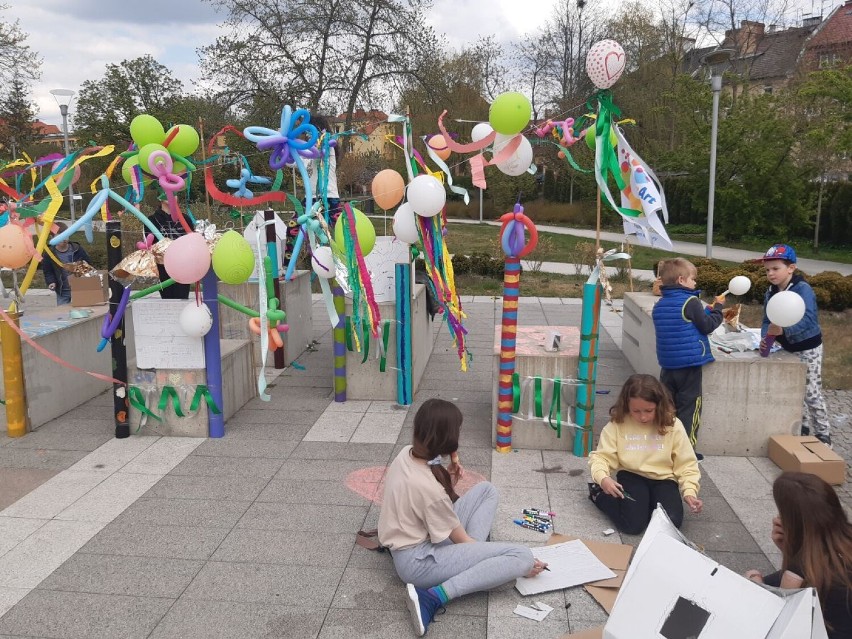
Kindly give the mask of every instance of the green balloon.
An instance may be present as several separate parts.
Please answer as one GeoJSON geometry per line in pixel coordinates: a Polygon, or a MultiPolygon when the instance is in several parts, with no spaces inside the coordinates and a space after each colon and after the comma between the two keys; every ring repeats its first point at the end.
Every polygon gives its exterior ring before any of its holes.
{"type": "Polygon", "coordinates": [[[212,268],[219,279],[225,283],[235,285],[241,284],[247,281],[253,272],[255,264],[255,255],[251,246],[239,232],[230,229],[217,242],[212,255],[212,268]]]}
{"type": "MultiPolygon", "coordinates": [[[[596,130],[593,123],[586,131],[585,138],[586,144],[590,149],[594,150],[596,146],[596,130]]],[[[614,131],[610,127],[610,135],[609,137],[611,146],[617,146],[618,141],[614,131]]]]}
{"type": "Polygon", "coordinates": [[[186,124],[179,124],[170,128],[165,137],[169,137],[176,128],[178,131],[174,138],[169,143],[168,150],[172,153],[186,157],[192,155],[198,148],[200,141],[199,135],[195,129],[191,126],[186,124]]]}
{"type": "Polygon", "coordinates": [[[138,162],[142,169],[147,172],[153,174],[152,168],[149,164],[150,155],[156,151],[162,151],[168,154],[168,152],[162,144],[150,143],[140,148],[138,156],[138,162]]]}
{"type": "Polygon", "coordinates": [[[140,114],[131,121],[130,128],[131,137],[140,149],[144,146],[151,143],[162,144],[166,136],[163,126],[157,119],[150,115],[146,114],[140,114]]]}
{"type": "Polygon", "coordinates": [[[499,133],[506,135],[514,135],[521,132],[529,123],[532,113],[531,104],[525,96],[516,92],[507,92],[498,96],[491,105],[489,113],[489,121],[493,129],[499,133]]]}
{"type": "MultiPolygon", "coordinates": [[[[370,220],[360,210],[353,208],[352,210],[355,221],[355,230],[363,257],[367,255],[373,250],[376,239],[376,235],[375,228],[370,220]]],[[[344,254],[346,245],[341,221],[346,214],[345,210],[338,219],[334,231],[334,242],[336,251],[340,254],[344,254]]]]}
{"type": "MultiPolygon", "coordinates": [[[[124,161],[122,165],[121,173],[126,185],[133,185],[132,172],[134,168],[139,165],[139,160],[138,156],[132,156],[124,161]]],[[[141,177],[143,184],[148,184],[152,181],[150,177],[146,177],[144,173],[142,173],[141,177]]]]}

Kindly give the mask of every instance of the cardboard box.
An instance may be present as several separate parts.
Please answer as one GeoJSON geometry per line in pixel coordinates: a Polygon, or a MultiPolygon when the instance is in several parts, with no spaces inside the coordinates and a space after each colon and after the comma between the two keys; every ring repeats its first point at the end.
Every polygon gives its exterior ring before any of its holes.
{"type": "MultiPolygon", "coordinates": [[[[582,539],[583,542],[598,559],[611,570],[616,573],[616,577],[584,585],[585,590],[602,606],[607,613],[611,612],[628,568],[633,550],[633,546],[624,544],[616,544],[582,539]]],[[[557,534],[552,534],[546,545],[550,545],[574,540],[576,537],[557,534]]]]}
{"type": "Polygon", "coordinates": [[[603,639],[604,626],[599,626],[562,636],[562,639],[603,639]]]}
{"type": "Polygon", "coordinates": [[[685,639],[689,638],[712,639],[750,638],[757,639],[825,639],[827,635],[818,599],[813,588],[786,591],[766,588],[735,573],[702,554],[673,526],[662,508],[658,506],[630,565],[603,633],[603,639],[685,639]]]}
{"type": "Polygon", "coordinates": [[[844,483],[846,478],[846,463],[844,459],[815,437],[810,436],[776,435],[769,438],[768,453],[770,459],[784,471],[792,471],[813,474],[833,485],[839,485],[844,483]]]}
{"type": "Polygon", "coordinates": [[[109,300],[109,277],[108,272],[99,270],[96,275],[89,277],[83,277],[69,276],[68,280],[71,291],[71,305],[74,307],[85,307],[106,304],[109,300]]]}

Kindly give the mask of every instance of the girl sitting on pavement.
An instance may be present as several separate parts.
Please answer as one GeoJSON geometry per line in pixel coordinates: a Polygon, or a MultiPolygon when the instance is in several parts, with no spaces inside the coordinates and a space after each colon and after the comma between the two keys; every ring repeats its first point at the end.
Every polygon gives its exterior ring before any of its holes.
{"type": "Polygon", "coordinates": [[[523,576],[531,577],[539,574],[547,565],[534,558],[529,548],[516,544],[487,542],[497,509],[498,493],[490,482],[481,482],[460,498],[454,488],[463,471],[455,456],[463,417],[458,407],[451,402],[430,398],[417,411],[414,421],[413,444],[405,447],[390,465],[386,475],[383,501],[378,526],[379,542],[390,549],[397,574],[407,584],[408,604],[417,636],[423,636],[435,615],[448,601],[471,593],[488,590],[523,576]],[[451,455],[453,460],[447,469],[443,467],[441,457],[451,455]]]}
{"type": "Polygon", "coordinates": [[[702,503],[698,497],[700,474],[696,457],[683,425],[675,415],[675,407],[665,387],[652,375],[635,374],[627,380],[610,412],[611,420],[602,430],[596,450],[591,453],[589,461],[593,483],[589,483],[589,499],[611,519],[619,530],[628,534],[640,534],[647,526],[658,503],[665,509],[672,522],[679,528],[683,520],[683,499],[693,513],[701,513],[702,503]],[[616,480],[610,476],[617,470],[616,480]]]}
{"type": "Polygon", "coordinates": [[[748,571],[745,576],[757,582],[778,587],[812,587],[817,591],[829,639],[852,638],[852,527],[834,489],[822,479],[813,475],[794,472],[783,472],[773,483],[773,495],[779,514],[773,519],[772,540],[782,553],[782,570],[764,577],[756,570],[748,571]]]}

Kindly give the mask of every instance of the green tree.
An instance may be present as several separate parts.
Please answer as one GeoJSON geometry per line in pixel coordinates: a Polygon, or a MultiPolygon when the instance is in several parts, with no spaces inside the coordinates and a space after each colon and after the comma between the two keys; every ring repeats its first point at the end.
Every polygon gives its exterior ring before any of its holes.
{"type": "Polygon", "coordinates": [[[35,115],[29,92],[29,88],[23,75],[17,72],[12,75],[10,87],[5,100],[0,105],[0,146],[4,155],[11,159],[17,158],[22,150],[29,150],[38,137],[34,127],[35,115]]]}
{"type": "MultiPolygon", "coordinates": [[[[27,43],[28,34],[21,30],[18,19],[10,22],[0,17],[0,90],[7,94],[16,77],[21,79],[25,83],[36,80],[40,77],[41,60],[37,53],[33,51],[27,43]]],[[[0,13],[10,8],[5,4],[0,4],[0,13]]]]}
{"type": "Polygon", "coordinates": [[[172,76],[172,72],[149,55],[129,60],[124,60],[118,64],[107,64],[104,76],[98,80],[87,80],[82,85],[74,116],[74,122],[77,133],[85,139],[92,139],[101,144],[130,142],[130,122],[139,113],[148,113],[161,120],[165,125],[170,121],[169,114],[182,97],[182,83],[172,76]]]}

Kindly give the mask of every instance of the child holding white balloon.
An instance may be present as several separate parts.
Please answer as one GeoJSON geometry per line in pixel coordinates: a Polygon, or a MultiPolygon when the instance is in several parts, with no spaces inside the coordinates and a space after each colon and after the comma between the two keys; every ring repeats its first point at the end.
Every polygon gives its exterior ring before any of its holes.
{"type": "Polygon", "coordinates": [[[812,434],[831,447],[830,425],[821,386],[821,371],[823,355],[823,346],[816,299],[813,289],[797,271],[797,257],[793,248],[785,244],[775,244],[758,260],[763,262],[770,286],[765,295],[764,304],[765,311],[762,326],[761,354],[767,356],[774,340],[787,351],[795,353],[807,366],[806,383],[801,431],[803,435],[812,434]]]}

